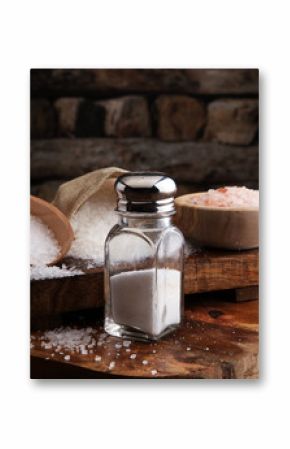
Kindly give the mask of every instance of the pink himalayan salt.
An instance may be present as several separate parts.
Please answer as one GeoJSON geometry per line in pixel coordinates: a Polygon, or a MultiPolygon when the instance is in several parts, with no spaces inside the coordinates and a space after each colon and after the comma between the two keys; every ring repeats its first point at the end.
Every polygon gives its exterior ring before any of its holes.
{"type": "Polygon", "coordinates": [[[198,206],[228,207],[259,207],[259,191],[246,188],[247,187],[222,187],[215,190],[211,189],[206,192],[196,195],[192,199],[193,203],[198,206]]]}

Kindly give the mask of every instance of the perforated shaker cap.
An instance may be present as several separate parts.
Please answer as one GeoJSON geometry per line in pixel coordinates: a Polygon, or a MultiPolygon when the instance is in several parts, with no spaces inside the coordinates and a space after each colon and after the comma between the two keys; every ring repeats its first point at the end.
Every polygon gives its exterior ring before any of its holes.
{"type": "Polygon", "coordinates": [[[176,186],[175,181],[164,173],[154,172],[129,172],[118,177],[115,183],[115,189],[118,196],[117,211],[124,214],[141,214],[148,213],[163,216],[171,215],[175,213],[174,201],[174,197],[176,193],[176,186]]]}

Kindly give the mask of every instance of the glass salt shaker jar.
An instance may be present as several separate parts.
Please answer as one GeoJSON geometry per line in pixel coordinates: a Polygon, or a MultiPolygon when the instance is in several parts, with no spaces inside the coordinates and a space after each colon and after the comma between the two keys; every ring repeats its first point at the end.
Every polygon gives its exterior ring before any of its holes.
{"type": "Polygon", "coordinates": [[[117,211],[119,218],[119,223],[112,228],[107,237],[105,245],[105,296],[106,300],[105,315],[105,331],[113,336],[134,338],[144,340],[157,340],[177,327],[181,322],[183,307],[183,251],[184,241],[183,236],[179,229],[172,224],[172,217],[175,213],[174,196],[176,192],[176,185],[173,179],[162,173],[140,172],[131,172],[121,176],[116,180],[115,187],[118,196],[117,211]]]}

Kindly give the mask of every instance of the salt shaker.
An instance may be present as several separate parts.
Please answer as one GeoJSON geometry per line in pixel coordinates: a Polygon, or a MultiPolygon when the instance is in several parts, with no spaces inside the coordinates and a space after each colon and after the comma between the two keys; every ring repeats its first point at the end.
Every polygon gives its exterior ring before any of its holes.
{"type": "Polygon", "coordinates": [[[183,254],[184,240],[181,232],[172,222],[172,217],[175,213],[174,198],[176,191],[176,185],[173,179],[162,173],[140,172],[130,172],[117,178],[115,188],[118,198],[116,211],[119,216],[119,223],[112,228],[107,237],[105,245],[105,331],[109,334],[114,336],[145,340],[157,340],[176,328],[181,323],[183,304],[183,254]]]}

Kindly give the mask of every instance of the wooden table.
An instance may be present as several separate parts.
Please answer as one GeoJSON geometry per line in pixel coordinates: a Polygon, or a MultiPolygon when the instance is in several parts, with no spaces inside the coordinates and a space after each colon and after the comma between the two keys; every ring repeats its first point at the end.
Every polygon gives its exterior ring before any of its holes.
{"type": "MultiPolygon", "coordinates": [[[[158,342],[150,343],[132,342],[129,348],[119,348],[120,339],[107,336],[101,346],[96,345],[92,350],[92,354],[83,355],[65,351],[61,354],[41,347],[42,331],[33,332],[33,347],[31,351],[31,378],[139,378],[162,379],[178,378],[193,379],[253,379],[258,377],[258,300],[243,302],[232,302],[231,292],[221,292],[216,294],[210,293],[187,296],[185,303],[185,315],[183,324],[177,331],[158,342]],[[101,361],[95,362],[96,355],[101,356],[101,361]],[[69,355],[71,360],[65,361],[64,356],[69,355]],[[136,358],[131,358],[132,354],[136,354],[136,358]]],[[[66,314],[62,316],[62,325],[87,326],[93,326],[92,333],[97,342],[104,331],[102,327],[103,309],[96,309],[87,312],[66,314]]]]}

